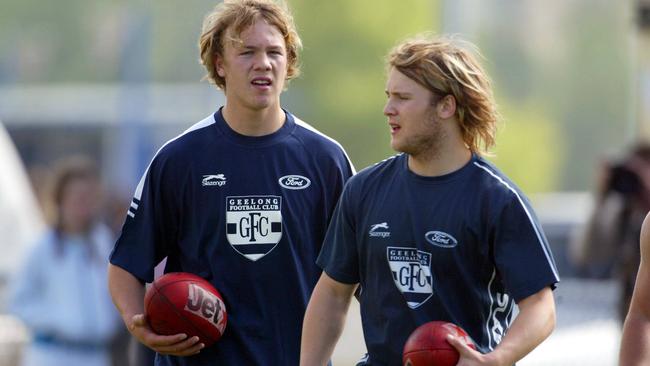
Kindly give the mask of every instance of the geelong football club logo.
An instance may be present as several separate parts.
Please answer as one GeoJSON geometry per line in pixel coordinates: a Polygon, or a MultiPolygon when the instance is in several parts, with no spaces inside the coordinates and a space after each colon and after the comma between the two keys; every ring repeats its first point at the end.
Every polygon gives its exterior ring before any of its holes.
{"type": "Polygon", "coordinates": [[[431,268],[430,270],[431,258],[430,253],[411,248],[397,247],[387,247],[387,259],[391,270],[394,283],[404,296],[409,307],[413,309],[417,308],[429,299],[433,295],[431,268]]]}
{"type": "Polygon", "coordinates": [[[227,197],[226,208],[227,238],[232,247],[240,254],[253,261],[260,259],[274,249],[282,237],[282,219],[281,210],[282,196],[233,196],[227,197]]]}

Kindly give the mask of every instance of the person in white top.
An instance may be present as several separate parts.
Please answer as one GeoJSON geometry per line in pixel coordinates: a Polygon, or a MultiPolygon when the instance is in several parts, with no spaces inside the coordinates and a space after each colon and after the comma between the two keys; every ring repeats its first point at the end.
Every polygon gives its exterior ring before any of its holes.
{"type": "Polygon", "coordinates": [[[107,286],[107,270],[108,258],[113,242],[112,232],[100,220],[101,186],[97,170],[93,162],[85,158],[75,157],[64,160],[57,165],[52,182],[51,209],[51,226],[32,248],[26,259],[14,275],[10,287],[9,310],[23,321],[30,331],[32,339],[22,358],[22,366],[62,365],[69,366],[109,366],[111,362],[109,345],[120,326],[119,317],[112,304],[107,286]]]}

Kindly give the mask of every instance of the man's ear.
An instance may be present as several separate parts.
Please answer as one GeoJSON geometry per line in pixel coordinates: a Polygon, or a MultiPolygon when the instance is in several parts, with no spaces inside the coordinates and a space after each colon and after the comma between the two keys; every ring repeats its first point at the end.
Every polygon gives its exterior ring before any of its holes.
{"type": "Polygon", "coordinates": [[[225,78],[225,71],[223,63],[223,57],[220,55],[215,55],[214,58],[214,62],[215,68],[217,73],[220,77],[225,78]]]}
{"type": "Polygon", "coordinates": [[[456,100],[454,96],[449,94],[445,96],[437,103],[436,108],[437,113],[440,119],[448,119],[454,116],[456,112],[456,100]]]}

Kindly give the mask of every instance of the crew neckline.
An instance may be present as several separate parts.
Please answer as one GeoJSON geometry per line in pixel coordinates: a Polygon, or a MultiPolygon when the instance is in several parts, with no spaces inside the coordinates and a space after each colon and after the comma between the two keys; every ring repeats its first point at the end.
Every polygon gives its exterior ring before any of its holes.
{"type": "Polygon", "coordinates": [[[225,120],[222,113],[223,106],[219,110],[214,113],[215,126],[226,138],[236,144],[251,147],[260,147],[273,145],[292,133],[296,125],[293,115],[286,110],[282,109],[285,114],[285,119],[283,125],[276,131],[270,134],[259,136],[249,136],[241,134],[231,128],[225,120]]]}
{"type": "Polygon", "coordinates": [[[406,172],[409,179],[413,181],[422,183],[433,184],[445,183],[454,180],[463,176],[471,170],[471,166],[476,162],[478,158],[476,154],[472,153],[470,160],[460,168],[452,172],[445,174],[437,176],[423,176],[416,173],[410,170],[408,166],[408,154],[400,154],[401,163],[400,161],[401,166],[406,172]]]}

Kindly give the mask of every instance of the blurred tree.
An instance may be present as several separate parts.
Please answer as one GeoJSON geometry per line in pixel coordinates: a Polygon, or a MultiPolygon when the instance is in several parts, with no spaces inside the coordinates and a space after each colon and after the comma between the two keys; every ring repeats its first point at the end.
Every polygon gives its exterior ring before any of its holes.
{"type": "Polygon", "coordinates": [[[83,81],[106,81],[115,77],[113,64],[102,62],[105,58],[95,52],[103,49],[106,56],[106,46],[118,44],[113,40],[96,37],[113,24],[109,23],[114,20],[115,11],[123,1],[90,2],[79,0],[62,0],[54,2],[44,2],[32,0],[25,0],[18,2],[3,1],[0,14],[0,82],[16,82],[29,83],[83,81]],[[101,19],[94,14],[103,14],[101,19]]]}
{"type": "Polygon", "coordinates": [[[196,0],[182,3],[173,1],[152,2],[151,9],[153,22],[152,27],[153,36],[151,54],[154,79],[161,82],[185,82],[198,83],[205,74],[203,67],[199,64],[198,39],[200,35],[204,16],[221,1],[212,0],[196,0]],[[178,11],[181,6],[183,11],[178,11]]]}
{"type": "Polygon", "coordinates": [[[77,0],[59,0],[55,2],[41,2],[33,0],[26,0],[17,2],[4,1],[1,6],[0,17],[0,83],[114,82],[122,78],[124,60],[138,62],[125,53],[134,52],[128,47],[134,43],[147,44],[150,49],[137,51],[147,53],[146,67],[152,69],[153,80],[164,82],[197,81],[202,77],[202,69],[198,63],[197,44],[203,15],[219,2],[206,0],[183,3],[183,12],[178,11],[179,3],[170,1],[163,2],[112,0],[87,1],[77,0]],[[146,41],[138,41],[138,37],[147,37],[146,41]]]}
{"type": "Polygon", "coordinates": [[[533,104],[511,103],[500,106],[500,112],[503,117],[497,133],[495,156],[489,158],[521,188],[526,194],[551,191],[556,189],[561,171],[561,165],[565,157],[566,142],[561,130],[551,117],[546,115],[543,108],[533,104]]]}
{"type": "Polygon", "coordinates": [[[389,146],[389,135],[386,120],[382,113],[385,100],[385,72],[384,57],[392,46],[407,37],[423,32],[437,29],[437,1],[423,0],[406,0],[398,2],[387,0],[334,0],[328,1],[290,0],[298,28],[304,43],[302,77],[292,83],[285,99],[291,110],[340,142],[346,149],[358,169],[362,168],[393,154],[389,146]]]}
{"type": "MultiPolygon", "coordinates": [[[[632,24],[627,12],[628,2],[588,1],[541,3],[534,0],[489,0],[480,4],[488,14],[484,14],[477,35],[482,50],[488,61],[488,67],[500,95],[499,102],[512,112],[514,103],[519,111],[527,111],[528,115],[516,113],[517,119],[507,118],[504,137],[511,145],[516,139],[523,142],[520,152],[533,158],[542,152],[560,160],[540,165],[555,170],[544,172],[545,180],[553,176],[555,180],[538,187],[530,186],[535,190],[585,190],[591,187],[597,161],[603,155],[624,146],[629,124],[632,97],[629,85],[629,34],[632,24]],[[539,136],[535,134],[535,128],[548,129],[551,133],[539,136]],[[543,127],[533,125],[528,121],[536,121],[551,125],[543,127]],[[528,132],[519,126],[531,126],[528,132]]],[[[499,156],[502,165],[514,167],[520,159],[517,153],[506,153],[499,156]]],[[[526,172],[521,168],[509,174],[516,180],[525,181],[538,172],[526,172]]]]}
{"type": "MultiPolygon", "coordinates": [[[[632,20],[624,15],[624,8],[616,2],[599,1],[590,3],[589,11],[585,11],[584,7],[574,7],[563,20],[575,30],[566,34],[569,44],[565,67],[556,69],[555,75],[546,79],[544,86],[552,105],[556,106],[559,118],[564,128],[562,133],[570,137],[567,142],[567,154],[562,167],[560,187],[566,190],[586,189],[593,186],[594,171],[603,155],[623,148],[629,142],[625,140],[633,97],[629,84],[630,69],[628,31],[632,29],[632,20]]],[[[544,83],[540,76],[540,82],[544,83]]]]}
{"type": "MultiPolygon", "coordinates": [[[[534,0],[476,0],[472,9],[461,8],[461,17],[475,8],[473,32],[460,36],[478,43],[487,60],[486,65],[499,95],[498,104],[505,106],[506,125],[498,140],[499,163],[518,182],[527,182],[532,174],[516,167],[523,152],[532,159],[539,159],[547,146],[557,146],[558,152],[531,162],[544,177],[541,181],[522,184],[533,190],[580,190],[590,187],[596,159],[608,150],[621,148],[630,134],[625,128],[630,125],[632,92],[629,82],[629,33],[633,22],[625,13],[629,2],[587,1],[541,3],[534,0]],[[517,144],[530,140],[532,135],[536,144],[517,144]],[[559,169],[558,174],[542,169],[559,169]]],[[[116,0],[38,2],[34,0],[3,1],[0,13],[0,83],[113,83],[124,79],[127,70],[140,82],[198,83],[204,72],[198,61],[197,41],[203,16],[219,2],[215,0],[174,1],[116,0]]],[[[441,0],[332,0],[328,1],[288,0],[304,42],[302,77],[293,82],[283,99],[288,108],[343,144],[359,169],[392,154],[386,120],[383,115],[385,74],[383,58],[390,48],[402,39],[424,31],[440,31],[441,0]]]]}

